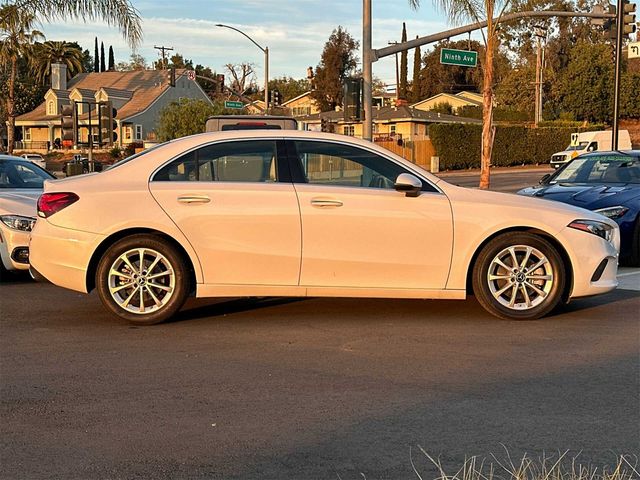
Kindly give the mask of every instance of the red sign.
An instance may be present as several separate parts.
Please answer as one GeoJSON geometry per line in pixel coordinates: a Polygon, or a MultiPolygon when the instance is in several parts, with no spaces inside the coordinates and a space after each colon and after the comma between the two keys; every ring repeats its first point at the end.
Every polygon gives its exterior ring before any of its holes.
{"type": "Polygon", "coordinates": [[[196,72],[193,70],[188,70],[187,73],[187,78],[192,81],[195,81],[196,79],[196,72]]]}

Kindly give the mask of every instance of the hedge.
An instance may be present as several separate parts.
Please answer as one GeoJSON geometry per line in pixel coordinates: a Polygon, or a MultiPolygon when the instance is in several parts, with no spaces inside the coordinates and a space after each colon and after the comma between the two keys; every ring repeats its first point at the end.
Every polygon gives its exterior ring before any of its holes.
{"type": "MultiPolygon", "coordinates": [[[[514,165],[548,163],[552,154],[565,149],[570,144],[570,135],[575,132],[593,130],[593,126],[576,128],[556,127],[532,128],[521,126],[497,126],[494,142],[492,158],[492,166],[510,166],[514,165]]],[[[444,170],[474,168],[480,168],[481,133],[482,129],[481,125],[461,124],[434,124],[429,127],[429,136],[440,159],[440,168],[444,170]]]]}
{"type": "MultiPolygon", "coordinates": [[[[524,122],[533,120],[533,112],[529,112],[500,108],[493,108],[493,117],[495,121],[516,122],[524,122]]],[[[476,106],[464,106],[457,109],[456,113],[458,116],[477,119],[482,119],[482,107],[476,106]]]]}

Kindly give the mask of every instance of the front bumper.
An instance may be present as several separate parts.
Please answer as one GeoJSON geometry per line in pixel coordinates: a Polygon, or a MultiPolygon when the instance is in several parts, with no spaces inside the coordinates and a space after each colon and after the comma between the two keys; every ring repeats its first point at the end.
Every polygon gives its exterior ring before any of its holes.
{"type": "Polygon", "coordinates": [[[54,284],[69,289],[85,293],[87,292],[87,271],[91,257],[97,246],[104,237],[100,235],[54,226],[44,218],[37,221],[30,238],[30,263],[38,274],[54,284]]]}
{"type": "Polygon", "coordinates": [[[617,276],[618,262],[618,252],[620,239],[619,230],[615,229],[613,244],[595,235],[568,227],[567,227],[556,235],[563,245],[571,246],[567,250],[573,269],[573,283],[569,298],[575,298],[594,295],[609,292],[618,286],[617,276]]]}
{"type": "Polygon", "coordinates": [[[10,229],[4,226],[0,226],[0,260],[6,270],[28,270],[29,266],[29,232],[10,229]]]}

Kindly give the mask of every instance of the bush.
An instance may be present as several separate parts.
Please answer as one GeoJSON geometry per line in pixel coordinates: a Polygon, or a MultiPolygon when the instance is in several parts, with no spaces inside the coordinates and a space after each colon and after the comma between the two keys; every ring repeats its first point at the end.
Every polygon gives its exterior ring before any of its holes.
{"type": "Polygon", "coordinates": [[[110,155],[112,159],[116,160],[120,158],[122,153],[121,149],[118,147],[113,147],[109,152],[110,155]]]}
{"type": "Polygon", "coordinates": [[[125,147],[124,152],[125,157],[128,157],[134,155],[137,148],[142,148],[144,144],[134,142],[129,144],[125,147]]]}
{"type": "MultiPolygon", "coordinates": [[[[585,127],[555,127],[533,128],[525,126],[497,126],[494,142],[492,158],[492,166],[506,166],[547,163],[553,153],[563,150],[569,145],[571,132],[598,129],[592,125],[585,127]]],[[[469,124],[434,124],[429,127],[429,135],[437,153],[440,158],[440,166],[442,170],[480,168],[480,155],[482,126],[469,124]]]]}
{"type": "MultiPolygon", "coordinates": [[[[494,108],[493,111],[494,121],[515,122],[524,122],[533,121],[533,113],[529,112],[502,108],[494,108]]],[[[457,109],[457,115],[463,117],[478,119],[482,119],[482,107],[476,106],[465,106],[457,109]]]]}

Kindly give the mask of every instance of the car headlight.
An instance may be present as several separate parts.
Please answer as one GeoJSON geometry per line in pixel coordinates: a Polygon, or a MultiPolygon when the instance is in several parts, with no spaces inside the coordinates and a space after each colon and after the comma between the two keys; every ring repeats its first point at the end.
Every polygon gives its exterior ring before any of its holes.
{"type": "Polygon", "coordinates": [[[626,214],[629,208],[622,206],[613,206],[615,207],[610,207],[594,210],[594,212],[598,213],[607,217],[611,219],[616,219],[621,217],[626,214]]]}
{"type": "Polygon", "coordinates": [[[10,228],[15,230],[24,231],[31,231],[36,222],[35,218],[23,216],[15,215],[4,215],[0,217],[0,221],[10,228]]]}
{"type": "Polygon", "coordinates": [[[613,236],[614,227],[604,223],[592,220],[575,220],[568,225],[568,227],[584,231],[598,236],[604,239],[609,242],[612,242],[613,236]]]}

